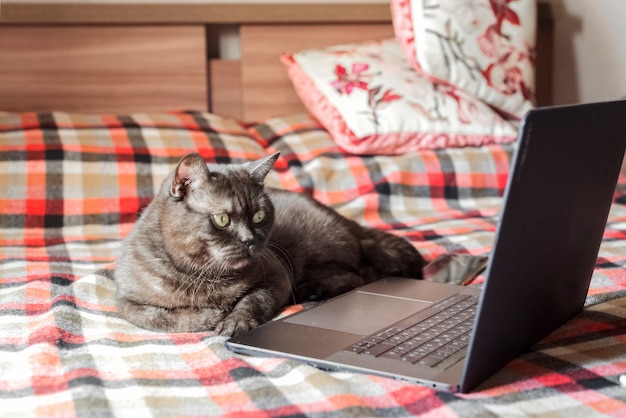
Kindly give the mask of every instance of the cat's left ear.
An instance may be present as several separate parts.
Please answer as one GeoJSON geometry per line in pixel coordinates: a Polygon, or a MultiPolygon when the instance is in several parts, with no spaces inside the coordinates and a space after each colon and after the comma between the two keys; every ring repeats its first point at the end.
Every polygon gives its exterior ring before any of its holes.
{"type": "Polygon", "coordinates": [[[192,153],[184,156],[179,162],[172,178],[170,192],[172,196],[178,199],[183,199],[186,193],[200,186],[202,183],[207,181],[208,175],[208,168],[205,161],[201,155],[197,153],[192,153]]]}
{"type": "Polygon", "coordinates": [[[269,173],[273,167],[280,154],[279,152],[272,155],[256,161],[245,163],[244,166],[251,176],[253,180],[259,184],[263,184],[266,177],[269,173]]]}

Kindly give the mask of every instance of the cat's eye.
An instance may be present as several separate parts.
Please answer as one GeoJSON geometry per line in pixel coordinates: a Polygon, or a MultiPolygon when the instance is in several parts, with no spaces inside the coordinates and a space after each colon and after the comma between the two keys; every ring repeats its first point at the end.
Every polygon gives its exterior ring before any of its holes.
{"type": "Polygon", "coordinates": [[[215,226],[219,227],[220,228],[224,228],[229,225],[230,221],[230,218],[228,214],[224,213],[219,213],[221,214],[213,214],[211,218],[215,226]]]}
{"type": "Polygon", "coordinates": [[[252,220],[255,224],[259,224],[263,222],[265,220],[266,216],[265,211],[263,210],[259,210],[253,215],[252,220]]]}

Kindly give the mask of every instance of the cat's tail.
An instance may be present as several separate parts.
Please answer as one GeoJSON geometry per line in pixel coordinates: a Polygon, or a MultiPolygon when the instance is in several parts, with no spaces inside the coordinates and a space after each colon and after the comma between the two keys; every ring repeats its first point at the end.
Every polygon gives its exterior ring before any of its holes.
{"type": "Polygon", "coordinates": [[[363,228],[363,233],[361,239],[362,265],[365,270],[361,274],[368,276],[374,275],[378,278],[393,276],[408,277],[422,280],[423,276],[422,270],[426,262],[419,253],[407,240],[381,230],[370,228],[363,228]]]}

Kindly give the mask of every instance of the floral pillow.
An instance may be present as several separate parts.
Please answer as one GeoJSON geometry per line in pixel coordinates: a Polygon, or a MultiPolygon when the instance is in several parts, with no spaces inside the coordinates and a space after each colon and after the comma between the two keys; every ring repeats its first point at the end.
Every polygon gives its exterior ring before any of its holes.
{"type": "Polygon", "coordinates": [[[357,154],[402,154],[413,151],[450,147],[475,146],[514,141],[517,133],[516,123],[508,121],[486,104],[450,84],[434,82],[418,74],[409,64],[398,42],[394,39],[338,46],[323,49],[314,49],[281,56],[297,93],[309,111],[329,132],[340,147],[349,152],[357,154]]]}
{"type": "Polygon", "coordinates": [[[391,0],[391,7],[395,34],[412,66],[421,74],[430,79],[459,87],[496,108],[518,119],[531,107],[534,100],[534,72],[536,25],[536,0],[391,0]]]}

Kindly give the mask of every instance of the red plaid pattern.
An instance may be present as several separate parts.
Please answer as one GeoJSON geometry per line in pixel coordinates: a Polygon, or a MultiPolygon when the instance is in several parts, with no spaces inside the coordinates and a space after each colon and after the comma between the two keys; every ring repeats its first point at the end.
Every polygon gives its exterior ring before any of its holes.
{"type": "MultiPolygon", "coordinates": [[[[446,251],[485,254],[490,250],[513,145],[441,150],[402,156],[356,156],[343,153],[320,126],[304,115],[284,117],[246,125],[235,120],[202,113],[187,112],[174,114],[96,115],[0,113],[0,415],[33,417],[117,415],[224,416],[408,416],[422,414],[437,416],[535,415],[540,416],[626,416],[624,390],[618,384],[618,376],[626,371],[626,300],[625,181],[619,185],[587,302],[589,308],[490,379],[471,395],[452,395],[409,384],[366,375],[324,372],[294,361],[238,356],[225,349],[224,339],[211,333],[161,334],[137,328],[116,316],[112,264],[138,215],[182,154],[198,150],[207,160],[225,163],[250,160],[278,151],[282,153],[268,184],[309,193],[352,219],[396,233],[409,239],[429,260],[446,251]]],[[[285,313],[303,308],[293,305],[285,313]]]]}

